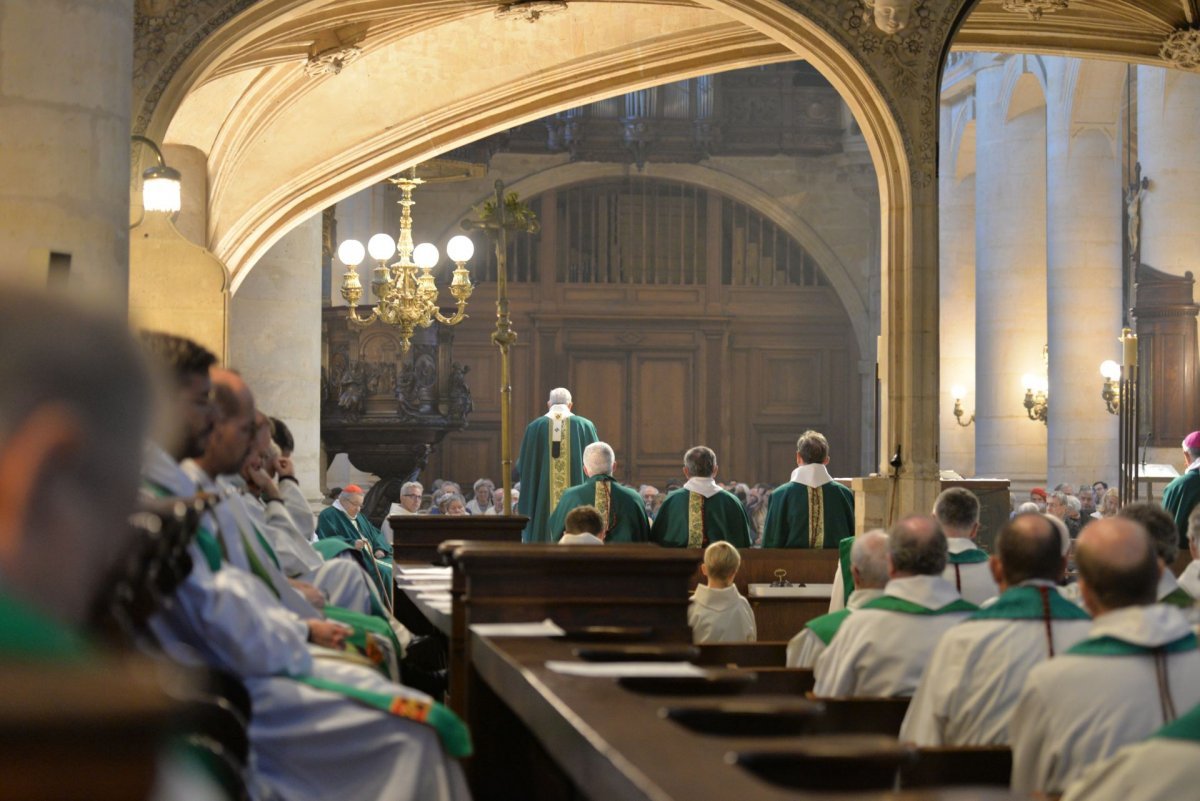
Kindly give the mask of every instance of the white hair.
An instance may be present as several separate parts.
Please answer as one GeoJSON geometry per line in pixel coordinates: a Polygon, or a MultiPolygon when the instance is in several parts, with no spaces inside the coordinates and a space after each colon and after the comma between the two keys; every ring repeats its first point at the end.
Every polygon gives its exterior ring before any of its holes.
{"type": "Polygon", "coordinates": [[[415,488],[423,493],[423,486],[420,482],[414,481],[410,481],[403,484],[401,490],[402,495],[411,489],[415,488]]]}
{"type": "Polygon", "coordinates": [[[1081,503],[1077,497],[1072,495],[1065,496],[1065,504],[1070,507],[1071,510],[1077,513],[1081,512],[1082,507],[1081,503]]]}
{"type": "Polygon", "coordinates": [[[563,387],[558,387],[550,391],[548,401],[548,405],[563,405],[572,403],[572,396],[569,390],[563,387]]]}
{"type": "Polygon", "coordinates": [[[854,539],[851,549],[850,557],[851,565],[857,569],[865,588],[882,589],[888,580],[888,535],[883,529],[873,529],[854,539]]]}
{"type": "Polygon", "coordinates": [[[583,461],[591,475],[611,473],[615,460],[614,450],[605,442],[594,442],[585,447],[583,454],[583,461]]]}
{"type": "Polygon", "coordinates": [[[1037,503],[1031,502],[1026,502],[1019,505],[1016,510],[1016,514],[1035,513],[1040,513],[1040,509],[1037,503]]]}
{"type": "Polygon", "coordinates": [[[495,483],[488,478],[480,478],[475,481],[473,485],[473,490],[478,491],[481,487],[489,485],[495,488],[495,483]]]}

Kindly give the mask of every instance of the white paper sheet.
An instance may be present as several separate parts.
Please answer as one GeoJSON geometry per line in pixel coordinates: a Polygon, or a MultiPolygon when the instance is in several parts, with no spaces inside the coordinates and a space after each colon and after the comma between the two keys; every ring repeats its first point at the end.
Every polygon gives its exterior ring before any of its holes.
{"type": "Polygon", "coordinates": [[[541,637],[562,636],[565,632],[551,620],[546,619],[539,622],[511,623],[484,623],[472,625],[470,630],[483,636],[492,637],[541,637]]]}
{"type": "Polygon", "coordinates": [[[558,660],[549,660],[545,664],[548,669],[561,674],[586,677],[656,677],[671,678],[702,677],[708,672],[704,669],[688,662],[582,662],[558,660]]]}

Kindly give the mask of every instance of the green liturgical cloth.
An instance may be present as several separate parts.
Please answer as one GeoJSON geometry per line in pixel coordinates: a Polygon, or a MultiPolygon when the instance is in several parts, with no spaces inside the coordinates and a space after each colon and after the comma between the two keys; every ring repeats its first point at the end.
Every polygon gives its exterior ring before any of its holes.
{"type": "Polygon", "coordinates": [[[588,478],[583,484],[569,489],[564,493],[549,522],[552,541],[558,541],[563,534],[567,514],[577,506],[592,505],[599,509],[607,524],[605,543],[639,543],[649,541],[650,528],[641,497],[636,491],[622,485],[609,475],[601,474],[588,478]]]}
{"type": "Polygon", "coordinates": [[[751,546],[750,523],[743,506],[737,497],[725,490],[707,498],[699,493],[682,488],[670,492],[658,510],[651,528],[650,540],[664,547],[705,547],[713,542],[726,541],[738,548],[746,548],[751,546]],[[693,530],[691,508],[699,505],[700,524],[699,537],[689,535],[693,530]]]}
{"type": "Polygon", "coordinates": [[[551,533],[550,518],[564,492],[569,488],[583,483],[585,476],[581,454],[586,446],[599,440],[593,423],[580,415],[564,415],[559,421],[560,441],[554,442],[553,433],[556,421],[545,415],[530,423],[525,432],[516,466],[521,485],[517,508],[519,514],[530,518],[522,534],[522,542],[553,542],[561,531],[551,533]]]}
{"type": "Polygon", "coordinates": [[[854,536],[855,530],[853,493],[838,482],[832,481],[814,489],[795,482],[789,482],[771,492],[764,530],[762,548],[788,547],[793,548],[836,548],[843,537],[854,536]]]}

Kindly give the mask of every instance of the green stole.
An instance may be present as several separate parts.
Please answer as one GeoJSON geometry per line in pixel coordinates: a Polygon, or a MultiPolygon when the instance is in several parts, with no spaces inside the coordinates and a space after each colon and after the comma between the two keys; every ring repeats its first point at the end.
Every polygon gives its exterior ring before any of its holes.
{"type": "Polygon", "coordinates": [[[1000,596],[995,603],[972,614],[969,620],[1089,620],[1090,616],[1081,608],[1066,599],[1055,588],[1032,586],[1017,586],[1009,589],[1000,596]]]}
{"type": "Polygon", "coordinates": [[[0,592],[0,660],[12,658],[30,660],[77,663],[86,661],[89,655],[90,647],[84,638],[24,603],[0,592]]]}
{"type": "Polygon", "coordinates": [[[1196,604],[1196,599],[1192,597],[1189,593],[1181,587],[1178,587],[1158,602],[1164,604],[1180,608],[1190,608],[1196,604]]]}
{"type": "MultiPolygon", "coordinates": [[[[219,571],[222,562],[226,555],[224,545],[213,533],[202,527],[198,527],[195,534],[194,541],[202,553],[211,571],[215,573],[219,571]]],[[[174,492],[168,488],[148,478],[143,478],[143,485],[158,497],[174,497],[174,492]]]]}
{"type": "Polygon", "coordinates": [[[806,624],[806,628],[810,630],[826,645],[830,643],[842,624],[852,611],[848,607],[813,619],[806,624]]]}
{"type": "Polygon", "coordinates": [[[973,548],[959,553],[948,553],[948,563],[955,565],[977,564],[989,561],[989,555],[981,549],[977,548],[973,548]]]}
{"type": "Polygon", "coordinates": [[[861,609],[876,609],[897,612],[906,614],[930,616],[963,612],[978,612],[978,607],[960,598],[938,609],[931,609],[897,597],[885,595],[864,605],[861,609]]]}
{"type": "Polygon", "coordinates": [[[370,691],[313,676],[294,677],[301,683],[345,697],[367,706],[395,716],[416,721],[432,727],[438,734],[447,752],[456,758],[470,757],[473,751],[469,728],[455,713],[436,701],[423,701],[398,695],[370,691]]]}
{"type": "Polygon", "coordinates": [[[1127,656],[1150,655],[1157,653],[1171,654],[1196,650],[1198,646],[1197,636],[1190,632],[1184,636],[1159,646],[1147,646],[1133,643],[1111,636],[1103,636],[1086,639],[1078,643],[1068,650],[1068,654],[1083,656],[1127,656]]]}
{"type": "Polygon", "coordinates": [[[1184,740],[1200,743],[1200,704],[1189,712],[1157,731],[1150,737],[1184,740]]]}

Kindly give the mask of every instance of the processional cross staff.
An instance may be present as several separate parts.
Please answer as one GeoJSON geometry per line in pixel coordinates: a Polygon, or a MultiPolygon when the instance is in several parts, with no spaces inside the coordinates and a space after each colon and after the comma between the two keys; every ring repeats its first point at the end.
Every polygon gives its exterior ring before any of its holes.
{"type": "Polygon", "coordinates": [[[482,206],[476,219],[463,219],[462,226],[466,231],[484,230],[494,244],[497,262],[497,324],[491,340],[499,347],[501,356],[501,444],[504,515],[512,515],[511,399],[512,391],[510,372],[510,349],[517,339],[517,333],[512,329],[507,292],[507,255],[508,235],[510,231],[536,234],[540,229],[540,224],[532,210],[513,193],[504,196],[504,181],[496,180],[494,187],[494,197],[482,206]]]}

